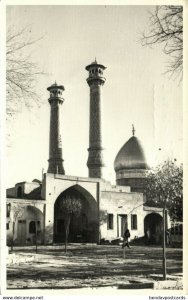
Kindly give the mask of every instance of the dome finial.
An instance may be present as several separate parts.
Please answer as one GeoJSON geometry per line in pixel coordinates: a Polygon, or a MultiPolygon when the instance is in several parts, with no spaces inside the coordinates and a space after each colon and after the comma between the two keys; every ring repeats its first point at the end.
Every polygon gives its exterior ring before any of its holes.
{"type": "Polygon", "coordinates": [[[136,131],[133,123],[132,125],[132,131],[133,137],[135,135],[135,131],[136,131]]]}

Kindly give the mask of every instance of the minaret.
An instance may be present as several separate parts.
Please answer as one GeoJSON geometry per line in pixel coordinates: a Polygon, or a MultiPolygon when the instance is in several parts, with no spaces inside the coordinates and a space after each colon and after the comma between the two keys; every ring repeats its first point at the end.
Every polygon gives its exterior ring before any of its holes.
{"type": "Polygon", "coordinates": [[[87,164],[89,171],[89,177],[96,178],[103,178],[102,169],[104,167],[102,151],[103,151],[102,142],[102,130],[101,117],[102,111],[101,113],[102,97],[102,87],[106,80],[103,76],[103,71],[107,68],[102,65],[97,63],[96,58],[94,62],[89,65],[85,67],[88,72],[89,70],[89,77],[87,78],[87,82],[90,88],[90,117],[89,140],[89,149],[88,147],[89,154],[87,164]]]}
{"type": "Polygon", "coordinates": [[[56,82],[54,84],[47,88],[47,89],[50,93],[50,97],[48,100],[50,104],[51,108],[50,123],[50,132],[49,153],[49,160],[48,173],[65,174],[64,167],[63,168],[62,150],[62,146],[60,130],[60,110],[61,106],[64,101],[62,97],[62,93],[64,90],[64,86],[60,85],[59,84],[58,86],[56,82]]]}

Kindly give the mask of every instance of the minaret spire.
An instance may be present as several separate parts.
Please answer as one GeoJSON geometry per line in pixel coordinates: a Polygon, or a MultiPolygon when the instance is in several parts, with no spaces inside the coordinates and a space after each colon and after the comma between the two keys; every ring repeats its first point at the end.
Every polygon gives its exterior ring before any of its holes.
{"type": "Polygon", "coordinates": [[[95,61],[86,67],[86,70],[89,71],[89,77],[87,78],[87,82],[90,88],[90,117],[89,140],[89,149],[88,147],[89,154],[87,164],[89,171],[89,177],[98,178],[103,178],[102,170],[104,166],[102,151],[103,151],[102,140],[102,87],[106,80],[103,76],[103,71],[107,68],[102,65],[97,63],[96,59],[95,57],[95,61]]]}
{"type": "Polygon", "coordinates": [[[64,101],[62,97],[62,93],[64,90],[64,86],[60,85],[58,85],[55,80],[55,83],[46,89],[50,92],[50,97],[48,100],[50,104],[51,108],[50,121],[50,133],[49,154],[49,161],[48,159],[49,164],[47,173],[52,173],[65,174],[64,167],[63,168],[62,147],[60,129],[60,112],[61,106],[64,101]]]}
{"type": "Polygon", "coordinates": [[[133,123],[132,126],[132,133],[134,137],[136,131],[133,123]]]}

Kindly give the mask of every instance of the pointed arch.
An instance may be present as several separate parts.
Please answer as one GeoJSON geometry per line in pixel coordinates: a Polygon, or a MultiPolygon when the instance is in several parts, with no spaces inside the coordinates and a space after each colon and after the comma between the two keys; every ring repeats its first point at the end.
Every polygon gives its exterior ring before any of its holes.
{"type": "Polygon", "coordinates": [[[75,214],[71,216],[70,231],[70,241],[73,242],[83,241],[84,242],[96,242],[98,238],[98,207],[96,201],[89,191],[88,192],[85,188],[78,184],[75,184],[62,192],[57,198],[54,204],[54,242],[63,242],[65,237],[64,222],[63,214],[60,210],[60,202],[67,197],[78,199],[82,202],[82,212],[78,215],[75,214]]]}
{"type": "Polygon", "coordinates": [[[14,242],[18,245],[31,245],[35,244],[36,240],[36,229],[37,231],[37,239],[38,243],[42,244],[44,239],[43,232],[44,234],[44,216],[40,209],[36,207],[33,205],[26,205],[24,209],[24,213],[20,215],[16,221],[16,242],[14,242]]]}
{"type": "Polygon", "coordinates": [[[144,231],[147,239],[147,243],[150,244],[160,244],[162,241],[162,237],[163,227],[162,229],[163,220],[162,216],[158,213],[154,212],[147,214],[144,219],[144,231]]]}

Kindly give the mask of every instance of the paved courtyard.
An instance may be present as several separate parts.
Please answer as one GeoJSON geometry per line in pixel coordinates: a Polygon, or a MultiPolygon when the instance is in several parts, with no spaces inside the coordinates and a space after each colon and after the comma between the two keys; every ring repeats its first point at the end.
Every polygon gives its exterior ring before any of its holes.
{"type": "MultiPolygon", "coordinates": [[[[125,258],[123,258],[123,251],[121,246],[86,244],[88,245],[78,244],[70,244],[66,255],[63,245],[59,246],[40,246],[36,255],[34,247],[16,247],[13,254],[9,254],[7,261],[7,289],[31,288],[35,289],[39,288],[70,289],[76,288],[117,287],[124,285],[146,283],[153,281],[158,281],[162,279],[162,248],[158,247],[132,246],[131,249],[125,249],[125,258]]],[[[167,248],[167,280],[175,281],[179,280],[176,289],[181,289],[182,265],[182,249],[167,248]]]]}

